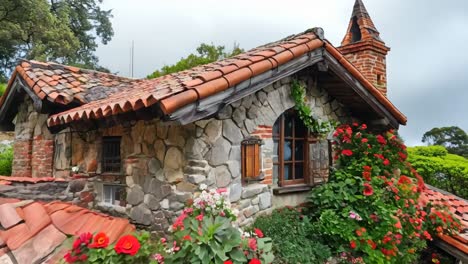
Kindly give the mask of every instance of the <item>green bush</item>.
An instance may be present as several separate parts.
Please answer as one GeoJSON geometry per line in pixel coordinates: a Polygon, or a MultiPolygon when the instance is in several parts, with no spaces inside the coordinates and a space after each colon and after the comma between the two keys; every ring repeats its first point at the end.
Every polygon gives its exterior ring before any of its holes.
{"type": "Polygon", "coordinates": [[[7,146],[5,147],[0,147],[0,175],[5,176],[10,176],[12,172],[13,152],[13,150],[11,146],[7,146]]]}
{"type": "Polygon", "coordinates": [[[316,233],[312,224],[306,216],[302,215],[302,208],[282,208],[273,211],[271,215],[258,217],[254,223],[253,227],[261,229],[265,235],[273,239],[275,259],[275,263],[324,263],[331,255],[330,249],[325,245],[321,243],[320,237],[313,235],[316,233]]]}
{"type": "Polygon", "coordinates": [[[441,146],[422,146],[416,147],[408,148],[408,160],[412,165],[424,179],[426,183],[450,192],[466,199],[468,198],[468,189],[465,187],[468,186],[468,159],[454,154],[449,154],[445,148],[441,146]]]}

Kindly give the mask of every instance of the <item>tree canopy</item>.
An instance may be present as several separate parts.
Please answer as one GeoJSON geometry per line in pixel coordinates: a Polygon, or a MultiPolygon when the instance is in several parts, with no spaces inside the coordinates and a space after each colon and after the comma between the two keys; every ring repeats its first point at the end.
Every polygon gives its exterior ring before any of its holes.
{"type": "Polygon", "coordinates": [[[196,50],[195,54],[193,53],[184,58],[182,58],[176,63],[172,65],[166,65],[147,76],[148,79],[151,79],[192,68],[196,66],[207,64],[215,61],[241,54],[244,50],[240,48],[238,44],[235,43],[233,49],[230,51],[225,51],[225,46],[216,46],[213,44],[209,45],[209,44],[202,43],[196,50]]]}
{"type": "Polygon", "coordinates": [[[408,148],[408,160],[417,171],[424,178],[425,182],[441,189],[448,191],[466,199],[468,199],[468,178],[468,159],[454,154],[450,154],[444,146],[419,146],[408,148]]]}
{"type": "Polygon", "coordinates": [[[108,43],[114,34],[110,20],[112,10],[103,10],[100,6],[103,0],[2,0],[0,7],[0,82],[4,82],[19,58],[33,59],[50,61],[52,60],[67,64],[77,64],[86,68],[97,69],[98,59],[94,53],[98,45],[99,40],[104,44],[108,43]]]}
{"type": "Polygon", "coordinates": [[[424,134],[421,141],[430,145],[438,145],[443,146],[447,149],[449,153],[459,155],[468,158],[468,136],[465,131],[456,126],[446,127],[434,128],[424,134]]]}

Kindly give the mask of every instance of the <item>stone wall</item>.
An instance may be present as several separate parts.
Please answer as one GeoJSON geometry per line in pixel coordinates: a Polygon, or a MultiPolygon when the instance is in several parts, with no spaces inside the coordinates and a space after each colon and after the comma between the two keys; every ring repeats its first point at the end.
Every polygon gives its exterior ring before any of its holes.
{"type": "MultiPolygon", "coordinates": [[[[297,204],[303,201],[305,196],[290,195],[281,197],[277,196],[273,197],[272,189],[276,187],[278,179],[273,170],[274,143],[272,139],[272,128],[279,115],[295,106],[290,96],[291,78],[285,78],[261,90],[225,107],[214,117],[183,126],[172,122],[163,122],[159,120],[140,121],[111,128],[85,132],[65,130],[55,136],[54,175],[68,176],[72,166],[78,166],[81,174],[88,176],[92,184],[94,202],[88,205],[104,211],[127,215],[135,223],[155,231],[164,232],[177,214],[181,211],[187,200],[193,198],[194,193],[198,191],[201,184],[205,184],[211,188],[227,188],[231,201],[240,212],[239,225],[251,224],[256,215],[267,212],[277,204],[293,203],[297,204]],[[263,139],[262,154],[262,171],[266,177],[263,181],[246,185],[241,182],[240,147],[243,139],[252,136],[257,136],[263,139]],[[120,175],[108,175],[102,173],[101,162],[102,136],[121,136],[122,171],[120,175]],[[102,186],[107,183],[122,184],[126,187],[126,204],[119,206],[109,206],[102,202],[102,186]]],[[[324,120],[338,120],[345,122],[349,116],[346,110],[317,85],[317,81],[309,76],[298,78],[307,85],[307,102],[312,109],[315,117],[324,120]]]]}

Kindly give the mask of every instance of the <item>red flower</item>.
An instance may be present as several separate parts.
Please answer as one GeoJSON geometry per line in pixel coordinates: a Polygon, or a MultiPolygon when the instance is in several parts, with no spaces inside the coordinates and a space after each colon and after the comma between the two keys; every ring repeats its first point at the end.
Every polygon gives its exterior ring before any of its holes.
{"type": "Polygon", "coordinates": [[[197,219],[195,220],[202,221],[204,216],[205,215],[201,214],[195,217],[197,219]]]}
{"type": "Polygon", "coordinates": [[[401,223],[399,220],[394,226],[399,229],[403,228],[402,227],[401,223]]]}
{"type": "Polygon", "coordinates": [[[377,137],[376,137],[378,142],[383,145],[386,145],[387,142],[385,138],[381,135],[377,135],[377,137]]]}
{"type": "Polygon", "coordinates": [[[370,248],[375,249],[377,245],[376,244],[375,242],[369,239],[368,241],[367,239],[367,243],[372,247],[370,248]]]}
{"type": "Polygon", "coordinates": [[[261,264],[261,261],[258,259],[254,258],[248,262],[250,263],[248,264],[261,264]]]}
{"type": "Polygon", "coordinates": [[[89,245],[89,248],[104,248],[108,246],[109,244],[109,238],[106,234],[101,232],[96,235],[93,240],[93,243],[89,245]]]}
{"type": "Polygon", "coordinates": [[[407,159],[407,155],[401,152],[398,152],[398,154],[402,160],[406,160],[407,159]]]}
{"type": "Polygon", "coordinates": [[[391,162],[387,159],[386,158],[383,162],[383,165],[388,166],[390,163],[391,162]]]}
{"type": "Polygon", "coordinates": [[[232,260],[226,260],[228,261],[224,261],[224,264],[233,264],[232,260]]]}
{"type": "Polygon", "coordinates": [[[257,250],[257,242],[255,238],[250,238],[248,241],[248,245],[250,249],[254,251],[257,250]]]}
{"type": "Polygon", "coordinates": [[[346,149],[342,151],[342,154],[346,156],[352,156],[353,154],[354,153],[350,150],[346,149]]]}
{"type": "Polygon", "coordinates": [[[256,235],[260,238],[263,238],[264,236],[263,232],[259,229],[257,228],[255,228],[254,231],[256,235]]]}
{"type": "Polygon", "coordinates": [[[368,139],[366,138],[364,138],[360,141],[363,143],[367,143],[368,141],[368,139]]]}
{"type": "Polygon", "coordinates": [[[367,125],[366,124],[362,124],[361,126],[361,130],[363,130],[367,129],[367,125]]]}
{"type": "Polygon", "coordinates": [[[356,247],[356,243],[353,239],[350,243],[350,245],[351,249],[355,249],[356,247]]]}
{"type": "Polygon", "coordinates": [[[364,171],[366,171],[370,172],[372,169],[372,167],[368,166],[363,166],[364,171]]]}
{"type": "Polygon", "coordinates": [[[364,188],[363,194],[366,196],[371,196],[373,194],[373,190],[372,186],[368,183],[365,183],[363,184],[364,188]]]}
{"type": "Polygon", "coordinates": [[[68,252],[64,255],[65,262],[68,263],[73,263],[79,260],[80,259],[76,256],[73,256],[70,251],[68,252]]]}
{"type": "Polygon", "coordinates": [[[183,238],[183,240],[191,241],[191,236],[189,235],[185,235],[183,238]]]}
{"type": "Polygon", "coordinates": [[[139,251],[141,245],[140,244],[136,237],[132,235],[127,235],[122,237],[121,237],[116,244],[114,248],[115,251],[119,254],[127,254],[133,256],[139,251]]]}
{"type": "Polygon", "coordinates": [[[411,184],[412,182],[410,178],[404,175],[402,175],[399,180],[398,183],[399,184],[411,184]]]}
{"type": "Polygon", "coordinates": [[[364,179],[367,181],[371,181],[371,173],[367,171],[364,171],[363,174],[364,179]]]}

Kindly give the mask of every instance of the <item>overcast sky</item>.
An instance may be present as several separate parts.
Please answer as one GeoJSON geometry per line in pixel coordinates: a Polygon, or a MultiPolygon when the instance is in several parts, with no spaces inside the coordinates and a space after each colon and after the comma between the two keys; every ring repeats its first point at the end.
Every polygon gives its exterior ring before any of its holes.
{"type": "MultiPolygon", "coordinates": [[[[250,0],[223,1],[217,0],[178,1],[148,0],[104,0],[104,8],[113,10],[113,24],[115,35],[112,41],[106,46],[100,46],[97,52],[102,65],[121,75],[129,76],[130,47],[133,40],[135,44],[134,77],[143,77],[166,64],[171,64],[194,51],[197,46],[202,42],[225,46],[231,48],[236,41],[245,50],[315,27],[323,27],[326,36],[335,46],[339,46],[347,27],[355,0],[341,0],[325,1],[309,0],[305,1],[293,0],[284,1],[250,0]]],[[[457,125],[467,132],[468,128],[468,54],[466,47],[468,43],[468,1],[462,0],[393,0],[389,1],[377,0],[363,0],[382,38],[391,49],[387,57],[388,79],[388,97],[408,118],[408,125],[401,127],[400,132],[408,145],[418,145],[424,132],[434,127],[457,125]]]]}

